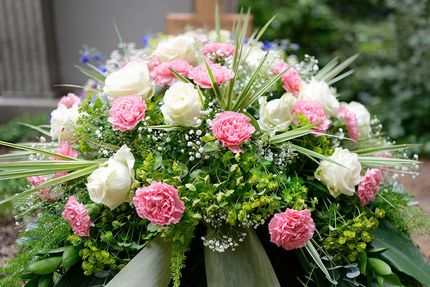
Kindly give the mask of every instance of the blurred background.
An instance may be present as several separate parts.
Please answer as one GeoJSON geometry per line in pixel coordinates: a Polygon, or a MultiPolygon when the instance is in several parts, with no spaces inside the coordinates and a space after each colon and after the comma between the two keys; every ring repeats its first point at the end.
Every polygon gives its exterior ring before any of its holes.
{"type": "MultiPolygon", "coordinates": [[[[404,180],[411,192],[415,193],[423,208],[430,212],[430,201],[428,197],[430,181],[424,174],[430,174],[430,164],[425,158],[430,155],[430,0],[223,0],[224,13],[235,13],[242,7],[251,7],[254,27],[261,27],[276,13],[277,17],[263,38],[269,48],[272,40],[285,39],[294,44],[296,54],[301,57],[307,54],[317,56],[322,66],[334,57],[344,59],[359,52],[360,56],[353,66],[355,74],[336,84],[344,101],[357,100],[362,102],[382,121],[389,136],[399,142],[422,143],[418,151],[425,162],[422,169],[423,176],[414,181],[404,180]]],[[[172,12],[195,13],[197,0],[0,0],[0,139],[15,142],[30,140],[37,135],[18,123],[44,124],[48,122],[49,112],[56,104],[58,98],[70,90],[55,85],[62,84],[84,85],[85,78],[74,66],[84,60],[85,50],[95,47],[105,59],[118,45],[118,40],[114,27],[116,22],[124,41],[143,45],[148,36],[167,30],[166,14],[172,12]]],[[[3,221],[0,231],[1,254],[13,253],[7,243],[15,231],[9,220],[3,221]]],[[[13,193],[23,182],[0,182],[0,197],[13,193]]],[[[10,209],[1,207],[0,216],[10,214],[10,209]]]]}

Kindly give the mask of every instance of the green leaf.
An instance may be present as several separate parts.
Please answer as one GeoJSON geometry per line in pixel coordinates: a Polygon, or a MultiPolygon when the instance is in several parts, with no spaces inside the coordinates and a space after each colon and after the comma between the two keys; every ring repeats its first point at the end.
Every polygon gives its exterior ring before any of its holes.
{"type": "Polygon", "coordinates": [[[207,283],[207,287],[234,286],[259,287],[264,286],[276,287],[280,285],[277,278],[270,261],[256,234],[252,229],[248,229],[246,238],[235,251],[227,250],[223,252],[215,252],[206,247],[204,252],[205,260],[207,283]]]}
{"type": "Polygon", "coordinates": [[[430,264],[419,251],[417,247],[402,233],[397,230],[387,221],[383,221],[379,228],[374,231],[373,234],[374,239],[371,244],[375,248],[389,248],[381,254],[381,257],[395,269],[412,277],[424,285],[430,286],[430,264]]]}
{"type": "Polygon", "coordinates": [[[382,260],[378,258],[368,258],[368,262],[369,266],[370,267],[378,274],[383,276],[388,275],[392,273],[392,271],[389,265],[382,260]]]}
{"type": "Polygon", "coordinates": [[[54,287],[89,287],[104,286],[104,284],[110,277],[105,277],[87,276],[83,274],[82,268],[80,264],[76,264],[65,272],[58,280],[54,287]]]}
{"type": "Polygon", "coordinates": [[[399,151],[421,146],[422,145],[416,144],[402,144],[398,145],[394,145],[384,146],[373,147],[362,149],[356,150],[352,150],[354,153],[362,155],[368,155],[382,152],[387,151],[399,151]]]}
{"type": "Polygon", "coordinates": [[[66,246],[64,249],[64,251],[62,257],[62,265],[66,270],[68,269],[80,261],[79,250],[79,248],[75,246],[66,246]]]}
{"type": "Polygon", "coordinates": [[[207,71],[208,74],[210,78],[212,88],[214,92],[215,96],[219,103],[224,109],[228,109],[223,99],[221,91],[217,82],[209,65],[205,59],[205,64],[207,71]]]}
{"type": "Polygon", "coordinates": [[[367,263],[367,255],[365,251],[359,253],[359,265],[360,273],[364,275],[366,275],[367,263]]]}
{"type": "Polygon", "coordinates": [[[171,247],[169,243],[157,237],[156,239],[152,240],[150,244],[141,251],[105,286],[109,287],[138,286],[143,287],[151,287],[155,286],[162,287],[168,287],[170,280],[170,271],[171,247]]]}

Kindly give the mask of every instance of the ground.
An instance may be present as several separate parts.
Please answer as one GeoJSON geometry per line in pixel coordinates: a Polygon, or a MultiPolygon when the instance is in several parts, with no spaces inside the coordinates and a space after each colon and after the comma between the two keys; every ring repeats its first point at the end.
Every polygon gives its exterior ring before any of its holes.
{"type": "MultiPolygon", "coordinates": [[[[430,214],[430,160],[426,160],[420,169],[421,175],[415,179],[408,177],[403,178],[402,181],[406,188],[408,190],[415,195],[420,207],[425,211],[430,214]]],[[[16,251],[13,245],[16,239],[17,233],[14,220],[11,218],[7,219],[0,219],[0,267],[6,258],[13,257],[16,251]]],[[[430,238],[416,237],[415,240],[422,250],[425,255],[430,259],[430,238]]]]}

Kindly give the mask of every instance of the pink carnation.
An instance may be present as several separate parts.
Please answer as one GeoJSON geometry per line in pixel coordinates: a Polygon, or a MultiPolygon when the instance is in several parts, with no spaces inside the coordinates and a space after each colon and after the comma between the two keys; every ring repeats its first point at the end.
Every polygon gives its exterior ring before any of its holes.
{"type": "Polygon", "coordinates": [[[311,123],[316,123],[320,122],[321,123],[313,128],[316,131],[321,132],[325,132],[330,125],[330,121],[325,114],[323,109],[319,103],[315,101],[309,100],[300,100],[293,106],[292,110],[296,115],[301,114],[308,118],[311,123]]]}
{"type": "Polygon", "coordinates": [[[361,205],[366,205],[374,200],[378,191],[380,187],[380,183],[382,179],[383,172],[379,169],[368,169],[365,175],[361,180],[358,186],[358,189],[357,194],[360,200],[361,205]]]}
{"type": "Polygon", "coordinates": [[[123,96],[118,98],[113,101],[112,106],[109,112],[110,114],[108,120],[112,125],[113,130],[126,131],[134,128],[144,117],[146,109],[146,105],[141,96],[135,95],[130,96],[123,96]]]}
{"type": "MultiPolygon", "coordinates": [[[[72,148],[72,146],[66,141],[61,141],[57,149],[54,151],[55,153],[70,157],[75,158],[77,158],[78,154],[78,152],[72,148]]],[[[59,158],[55,158],[56,160],[60,160],[59,158]]]]}
{"type": "Polygon", "coordinates": [[[192,67],[187,61],[183,60],[174,60],[176,61],[166,62],[162,63],[153,68],[151,72],[151,76],[155,82],[159,86],[170,86],[179,80],[171,71],[171,69],[178,73],[184,77],[188,77],[188,74],[192,67]]]}
{"type": "Polygon", "coordinates": [[[90,228],[94,225],[91,219],[88,211],[83,204],[80,204],[77,200],[75,196],[71,196],[68,200],[65,207],[64,211],[62,213],[62,217],[70,224],[75,235],[89,237],[90,228]]]}
{"type": "Polygon", "coordinates": [[[279,61],[273,65],[272,68],[272,72],[277,75],[281,74],[284,70],[288,69],[285,74],[281,77],[283,84],[283,88],[288,92],[289,92],[295,96],[299,95],[302,80],[299,74],[296,69],[293,68],[288,64],[282,61],[279,61]]]}
{"type": "Polygon", "coordinates": [[[272,72],[276,75],[278,75],[291,66],[285,62],[281,60],[274,63],[271,68],[272,72]]]}
{"type": "MultiPolygon", "coordinates": [[[[189,78],[194,80],[197,84],[204,88],[212,88],[210,77],[205,65],[206,64],[202,64],[190,70],[189,74],[189,78]]],[[[229,69],[218,64],[209,63],[209,66],[217,84],[220,85],[230,80],[234,77],[234,72],[229,69]]]]}
{"type": "Polygon", "coordinates": [[[152,57],[147,63],[147,66],[150,72],[152,72],[152,70],[156,67],[161,64],[160,58],[157,56],[152,57]]]}
{"type": "Polygon", "coordinates": [[[254,126],[250,122],[250,118],[240,113],[228,111],[218,114],[212,121],[211,125],[211,129],[214,135],[223,145],[231,150],[236,153],[241,151],[239,145],[244,142],[250,139],[255,130],[254,126]]]}
{"type": "MultiPolygon", "coordinates": [[[[27,179],[32,187],[34,188],[48,181],[48,178],[47,178],[43,176],[29,176],[31,177],[27,177],[27,179]]],[[[44,201],[48,201],[52,198],[50,198],[50,193],[51,187],[44,187],[46,188],[39,189],[39,195],[40,199],[44,201]]]]}
{"type": "Polygon", "coordinates": [[[233,55],[235,50],[235,46],[233,44],[227,43],[209,43],[204,45],[202,51],[205,56],[209,56],[213,55],[223,57],[227,57],[233,55]]]}
{"type": "Polygon", "coordinates": [[[307,209],[299,211],[287,208],[285,212],[275,214],[269,223],[269,232],[271,236],[271,242],[275,243],[278,246],[282,246],[284,249],[289,250],[300,248],[305,246],[308,241],[312,238],[315,230],[315,225],[311,216],[311,212],[307,209]]]}
{"type": "Polygon", "coordinates": [[[163,226],[170,224],[177,224],[181,218],[185,208],[184,203],[180,198],[177,190],[168,184],[157,182],[153,182],[150,186],[137,189],[133,200],[137,213],[139,217],[148,219],[151,223],[163,226]]]}
{"type": "Polygon", "coordinates": [[[349,137],[355,142],[359,139],[360,135],[360,132],[358,124],[358,120],[356,114],[352,111],[345,105],[341,105],[338,112],[338,118],[341,119],[345,122],[346,128],[347,128],[349,137]]]}
{"type": "Polygon", "coordinates": [[[73,93],[68,93],[67,95],[62,97],[59,102],[58,105],[63,105],[67,107],[67,108],[71,108],[76,105],[79,105],[80,101],[81,101],[80,98],[73,93]]]}

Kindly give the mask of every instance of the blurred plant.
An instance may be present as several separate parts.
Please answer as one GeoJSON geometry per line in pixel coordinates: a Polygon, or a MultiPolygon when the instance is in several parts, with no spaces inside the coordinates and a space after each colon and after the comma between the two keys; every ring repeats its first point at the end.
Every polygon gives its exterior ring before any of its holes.
{"type": "Polygon", "coordinates": [[[239,0],[240,6],[251,7],[255,26],[262,26],[272,15],[272,11],[277,11],[277,17],[265,37],[266,40],[286,38],[306,49],[308,53],[318,56],[321,66],[334,56],[345,58],[356,53],[361,54],[354,66],[356,74],[338,83],[337,87],[342,91],[343,101],[354,99],[362,101],[377,115],[388,131],[390,137],[404,141],[424,143],[422,152],[430,155],[430,121],[427,120],[430,115],[430,99],[428,95],[430,91],[430,69],[427,65],[430,59],[430,0],[369,0],[357,1],[335,0],[278,0],[274,1],[254,0],[239,0]],[[404,138],[408,134],[413,136],[404,138]]]}

